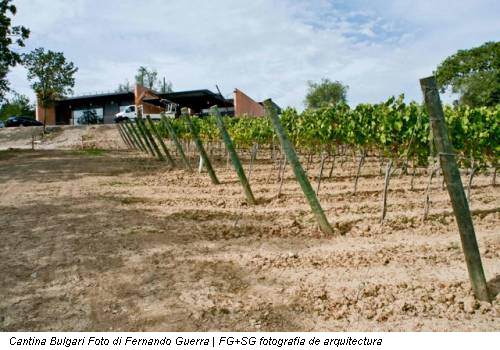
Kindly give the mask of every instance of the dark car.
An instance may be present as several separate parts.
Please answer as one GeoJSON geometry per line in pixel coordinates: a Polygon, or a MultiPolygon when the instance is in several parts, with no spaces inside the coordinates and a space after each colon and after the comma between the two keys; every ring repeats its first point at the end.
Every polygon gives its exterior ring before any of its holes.
{"type": "Polygon", "coordinates": [[[5,126],[8,127],[29,126],[43,126],[43,123],[40,122],[34,119],[28,117],[18,116],[10,116],[5,122],[5,126]]]}

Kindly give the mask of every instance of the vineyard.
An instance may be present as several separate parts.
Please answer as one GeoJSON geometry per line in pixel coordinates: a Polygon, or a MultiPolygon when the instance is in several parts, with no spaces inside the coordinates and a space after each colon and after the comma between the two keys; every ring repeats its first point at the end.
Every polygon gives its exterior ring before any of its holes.
{"type": "Polygon", "coordinates": [[[164,1],[48,1],[0,0],[0,340],[8,347],[149,348],[153,347],[303,349],[362,347],[443,348],[500,347],[500,187],[497,178],[500,162],[500,1],[164,1]],[[424,71],[433,74],[417,79],[424,71]]]}
{"type": "Polygon", "coordinates": [[[440,167],[443,174],[442,188],[447,187],[456,219],[474,295],[481,301],[490,302],[492,297],[488,289],[470,211],[471,191],[473,179],[476,173],[485,167],[493,168],[492,186],[495,186],[497,167],[496,161],[500,148],[497,141],[499,113],[498,105],[492,109],[448,108],[445,115],[440,99],[435,78],[430,77],[420,80],[425,102],[425,109],[430,115],[425,115],[423,107],[415,103],[405,104],[403,95],[376,105],[362,104],[351,110],[348,105],[340,103],[327,108],[307,110],[301,114],[292,109],[287,110],[279,117],[277,109],[270,100],[264,101],[267,118],[241,118],[224,119],[215,105],[210,110],[213,117],[193,121],[187,108],[183,108],[181,123],[175,125],[163,115],[161,127],[156,127],[150,117],[146,116],[149,127],[141,116],[137,119],[135,127],[127,120],[128,128],[118,125],[123,141],[131,148],[146,150],[145,143],[152,155],[156,155],[159,160],[168,160],[170,166],[176,165],[163,139],[168,135],[173,141],[187,169],[192,171],[178,137],[187,143],[194,141],[199,155],[199,172],[205,166],[214,185],[220,184],[203,144],[211,144],[219,139],[224,141],[227,158],[231,160],[245,194],[248,204],[253,205],[257,203],[235,147],[251,149],[249,175],[260,146],[270,146],[271,161],[275,162],[275,141],[276,135],[281,146],[281,157],[278,177],[282,178],[288,161],[317,221],[320,230],[327,234],[335,234],[322,208],[318,198],[326,157],[325,152],[332,161],[330,176],[333,171],[337,148],[342,148],[342,155],[350,151],[354,159],[360,153],[353,191],[355,195],[362,166],[367,157],[375,155],[386,165],[380,223],[384,222],[387,212],[387,201],[390,178],[394,171],[401,167],[401,175],[407,174],[410,159],[413,167],[411,186],[418,166],[428,166],[430,157],[434,159],[429,178],[423,220],[427,219],[429,208],[429,196],[432,179],[440,167]],[[316,152],[322,155],[316,191],[312,187],[307,172],[316,152]],[[469,178],[467,196],[463,188],[459,166],[466,164],[469,178]],[[295,149],[303,150],[308,155],[306,172],[295,149]],[[153,136],[155,135],[165,154],[161,152],[153,136]],[[135,133],[136,143],[131,138],[135,133]]]}
{"type": "MultiPolygon", "coordinates": [[[[383,189],[386,193],[391,175],[397,172],[411,177],[410,190],[413,190],[415,174],[423,171],[429,174],[429,187],[439,168],[438,159],[432,141],[428,116],[424,107],[414,102],[406,104],[401,96],[379,104],[361,104],[352,109],[346,104],[315,110],[307,110],[301,114],[290,108],[283,111],[280,119],[295,148],[303,156],[307,171],[314,159],[320,159],[320,170],[318,174],[310,173],[317,181],[317,192],[319,192],[321,181],[324,176],[331,178],[335,171],[335,167],[342,167],[348,158],[357,163],[357,170],[353,180],[353,193],[356,193],[360,175],[367,159],[375,158],[380,165],[380,173],[385,172],[386,182],[383,189]]],[[[499,138],[500,132],[500,106],[493,108],[474,108],[445,106],[445,116],[459,165],[468,174],[467,189],[472,187],[474,178],[480,171],[491,175],[491,183],[495,186],[500,150],[499,138]]],[[[286,160],[278,141],[269,118],[234,118],[224,117],[224,123],[231,138],[238,151],[248,154],[250,159],[249,172],[251,176],[253,162],[258,156],[258,151],[264,149],[269,160],[275,164],[276,177],[280,178],[286,164],[286,160]]],[[[215,116],[203,118],[192,118],[192,122],[200,139],[207,147],[211,155],[221,158],[229,156],[224,147],[215,116]]],[[[168,128],[189,148],[194,136],[184,118],[170,120],[167,127],[165,119],[154,128],[161,137],[167,139],[172,135],[168,128]]],[[[382,208],[382,221],[385,216],[385,208],[382,208]]],[[[423,217],[427,217],[427,208],[423,217]]]]}
{"type": "MultiPolygon", "coordinates": [[[[500,108],[444,107],[444,114],[470,207],[491,301],[484,301],[467,277],[469,267],[460,238],[442,162],[451,155],[439,150],[431,119],[425,107],[398,97],[379,104],[362,104],[353,109],[344,104],[299,113],[295,109],[271,110],[263,118],[222,117],[214,107],[212,117],[194,117],[184,110],[181,118],[153,122],[148,116],[102,129],[106,137],[98,136],[99,128],[89,127],[72,150],[52,149],[43,144],[28,150],[12,149],[0,152],[0,179],[4,184],[0,205],[5,218],[0,236],[4,243],[0,253],[5,288],[0,292],[0,330],[63,330],[190,331],[235,330],[241,331],[422,330],[498,330],[500,310],[500,240],[498,236],[500,205],[496,176],[500,147],[498,143],[500,108]]],[[[68,139],[62,130],[53,139],[68,139]]]]}
{"type": "MultiPolygon", "coordinates": [[[[391,159],[402,166],[408,165],[408,161],[420,167],[428,166],[434,154],[430,145],[430,137],[429,118],[423,106],[416,103],[405,104],[401,95],[399,98],[390,98],[387,102],[379,104],[361,104],[353,109],[344,104],[317,110],[307,110],[301,113],[289,108],[282,112],[281,121],[297,150],[304,154],[319,155],[325,151],[329,158],[348,153],[355,156],[376,156],[382,159],[391,159]]],[[[493,108],[474,108],[445,106],[446,120],[454,148],[458,152],[461,166],[479,169],[494,167],[500,152],[499,136],[500,132],[500,106],[493,108]]],[[[253,146],[268,146],[277,145],[270,119],[266,118],[232,118],[226,117],[224,121],[227,129],[235,144],[239,149],[247,150],[253,146]]],[[[193,119],[202,141],[207,143],[220,142],[221,138],[215,117],[193,119]]],[[[179,138],[187,141],[192,139],[192,135],[183,119],[175,119],[170,122],[179,138]]],[[[170,137],[163,122],[158,129],[164,138],[170,137]]]]}

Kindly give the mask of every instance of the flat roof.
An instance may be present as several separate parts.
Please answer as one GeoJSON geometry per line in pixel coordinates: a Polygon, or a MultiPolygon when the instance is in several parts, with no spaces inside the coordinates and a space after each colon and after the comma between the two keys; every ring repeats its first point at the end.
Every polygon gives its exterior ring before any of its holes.
{"type": "MultiPolygon", "coordinates": [[[[234,99],[230,98],[226,98],[219,94],[206,89],[199,89],[195,90],[189,90],[164,93],[152,92],[160,98],[158,99],[149,97],[143,98],[145,102],[160,106],[163,104],[159,100],[164,99],[185,106],[191,106],[198,109],[208,108],[214,105],[218,105],[220,107],[230,107],[234,105],[234,99]]],[[[135,100],[135,92],[111,92],[109,93],[101,93],[73,96],[58,100],[58,102],[92,103],[93,101],[100,102],[107,99],[135,100]]],[[[280,107],[278,106],[272,101],[275,106],[280,110],[280,107]]],[[[262,101],[257,103],[262,105],[262,101]]]]}
{"type": "Polygon", "coordinates": [[[116,92],[114,93],[108,93],[90,94],[84,95],[72,96],[57,100],[58,101],[62,101],[81,100],[98,98],[113,97],[123,97],[125,98],[134,96],[134,92],[116,92]]]}
{"type": "MultiPolygon", "coordinates": [[[[227,105],[232,104],[232,99],[226,99],[222,96],[207,89],[199,89],[197,90],[192,90],[163,93],[153,92],[162,99],[166,99],[176,103],[189,100],[202,98],[215,104],[220,103],[227,105]]],[[[109,93],[104,93],[73,96],[58,100],[59,102],[68,101],[82,101],[96,99],[117,98],[121,98],[125,99],[130,98],[134,98],[134,92],[114,92],[109,93]]],[[[153,98],[145,98],[144,101],[153,100],[153,98]]]]}

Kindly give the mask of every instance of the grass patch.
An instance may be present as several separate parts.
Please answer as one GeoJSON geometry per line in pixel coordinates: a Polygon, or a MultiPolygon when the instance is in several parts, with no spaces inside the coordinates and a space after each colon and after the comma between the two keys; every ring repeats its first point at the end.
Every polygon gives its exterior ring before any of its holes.
{"type": "Polygon", "coordinates": [[[92,157],[97,156],[103,156],[107,151],[102,149],[94,148],[88,148],[90,149],[85,149],[76,151],[72,154],[79,155],[88,156],[92,157]]]}
{"type": "Polygon", "coordinates": [[[34,151],[27,149],[22,149],[10,148],[5,150],[0,150],[0,160],[8,160],[16,157],[21,154],[26,154],[34,151]]]}

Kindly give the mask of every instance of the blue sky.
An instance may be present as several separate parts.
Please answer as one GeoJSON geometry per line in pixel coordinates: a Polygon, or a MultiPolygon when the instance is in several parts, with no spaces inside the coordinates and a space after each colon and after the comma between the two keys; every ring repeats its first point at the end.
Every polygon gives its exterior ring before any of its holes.
{"type": "MultiPolygon", "coordinates": [[[[302,108],[308,80],[317,81],[323,77],[341,81],[349,86],[348,99],[351,105],[363,102],[377,102],[404,92],[408,99],[421,100],[418,79],[430,74],[442,60],[459,49],[465,49],[500,38],[500,2],[487,0],[446,1],[442,0],[388,0],[384,1],[348,0],[211,0],[144,0],[140,2],[133,0],[13,0],[19,11],[13,22],[29,27],[33,31],[26,48],[43,47],[62,52],[79,67],[74,94],[113,90],[126,79],[132,81],[138,66],[144,65],[155,69],[173,83],[174,90],[209,88],[213,91],[217,83],[225,96],[230,96],[234,88],[239,88],[258,100],[271,97],[281,105],[302,108]]],[[[9,75],[12,89],[33,97],[23,68],[17,66],[9,75]]]]}

